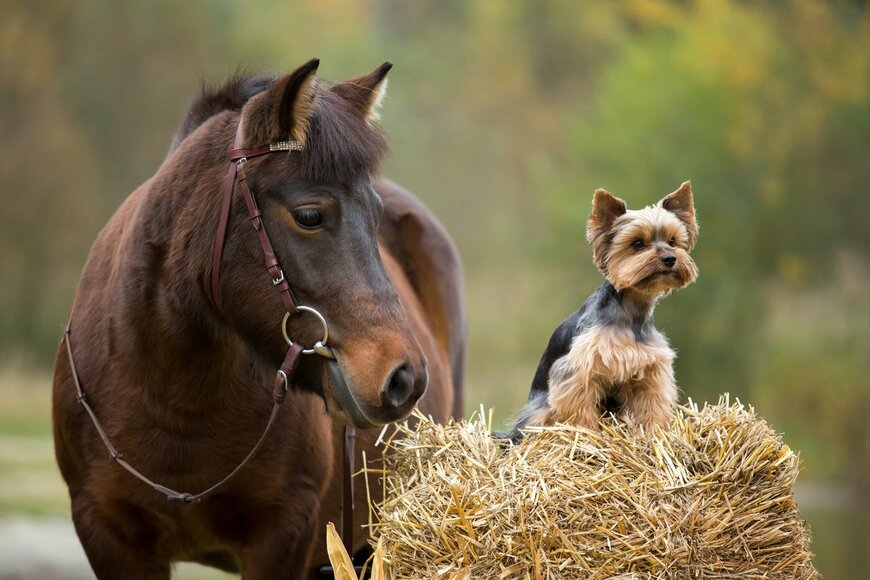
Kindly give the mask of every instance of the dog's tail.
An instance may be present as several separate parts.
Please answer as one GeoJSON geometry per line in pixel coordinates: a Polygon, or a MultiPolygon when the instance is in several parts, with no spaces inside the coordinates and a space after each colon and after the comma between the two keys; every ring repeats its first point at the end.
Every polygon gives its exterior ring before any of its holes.
{"type": "Polygon", "coordinates": [[[525,436],[522,429],[529,425],[533,418],[542,412],[549,408],[548,395],[547,391],[533,391],[532,395],[526,405],[516,413],[513,419],[513,427],[508,431],[503,432],[495,431],[492,434],[494,438],[509,440],[514,444],[519,443],[525,436]]]}

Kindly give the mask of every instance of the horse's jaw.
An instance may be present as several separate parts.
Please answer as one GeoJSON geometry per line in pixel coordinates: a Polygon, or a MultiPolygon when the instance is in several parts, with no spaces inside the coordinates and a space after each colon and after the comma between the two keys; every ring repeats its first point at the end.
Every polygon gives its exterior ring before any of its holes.
{"type": "Polygon", "coordinates": [[[326,360],[326,379],[324,383],[324,396],[329,413],[343,421],[359,428],[366,428],[376,426],[384,423],[374,421],[364,412],[354,395],[355,386],[348,378],[338,359],[326,360]]]}
{"type": "Polygon", "coordinates": [[[403,410],[394,415],[389,414],[398,411],[378,408],[373,408],[359,400],[357,388],[341,362],[341,357],[337,355],[336,359],[325,360],[325,366],[322,394],[329,414],[340,421],[361,428],[367,428],[384,425],[407,418],[416,404],[410,404],[403,410]]]}

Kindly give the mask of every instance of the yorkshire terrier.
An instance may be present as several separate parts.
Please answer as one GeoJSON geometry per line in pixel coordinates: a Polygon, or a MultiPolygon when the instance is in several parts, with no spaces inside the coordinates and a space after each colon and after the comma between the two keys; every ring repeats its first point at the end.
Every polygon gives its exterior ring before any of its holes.
{"type": "Polygon", "coordinates": [[[628,210],[624,201],[601,189],[595,191],[585,236],[592,246],[594,262],[605,278],[604,283],[571,315],[558,326],[539,362],[526,406],[517,414],[515,428],[508,436],[517,440],[521,428],[532,425],[543,426],[566,423],[594,429],[603,413],[610,412],[623,421],[648,428],[668,425],[673,417],[678,395],[672,365],[675,355],[667,340],[653,325],[653,311],[660,298],[693,282],[699,273],[689,253],[696,243],[698,232],[690,181],[686,181],[678,189],[655,204],[639,210],[628,210]]]}

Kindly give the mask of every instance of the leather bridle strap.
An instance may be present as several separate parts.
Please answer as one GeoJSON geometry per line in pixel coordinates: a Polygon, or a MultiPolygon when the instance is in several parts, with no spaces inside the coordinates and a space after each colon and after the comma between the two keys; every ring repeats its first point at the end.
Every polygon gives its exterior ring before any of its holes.
{"type": "MultiPolygon", "coordinates": [[[[301,149],[301,143],[290,141],[284,141],[265,146],[249,149],[242,149],[244,132],[243,123],[240,122],[230,155],[230,168],[226,179],[219,223],[215,241],[212,264],[211,282],[213,299],[218,308],[223,308],[220,290],[220,270],[223,250],[227,232],[233,192],[236,184],[245,202],[249,219],[257,234],[265,257],[265,264],[288,312],[294,315],[298,310],[297,303],[265,229],[261,213],[253,193],[248,184],[245,168],[248,159],[265,155],[277,151],[292,151],[301,149]]],[[[356,433],[354,429],[345,427],[343,431],[343,454],[341,516],[342,520],[341,535],[345,548],[349,554],[353,553],[354,526],[353,522],[354,506],[354,491],[352,483],[356,433]]]]}
{"type": "Polygon", "coordinates": [[[241,149],[242,125],[240,124],[233,149],[230,153],[230,166],[225,183],[223,199],[212,259],[211,286],[213,299],[218,308],[223,307],[220,289],[220,271],[223,250],[227,232],[233,192],[237,183],[246,205],[251,223],[257,233],[265,258],[265,264],[276,288],[279,292],[286,310],[292,314],[297,311],[297,304],[265,229],[256,200],[248,184],[244,166],[248,159],[279,151],[297,150],[301,146],[294,142],[283,142],[251,149],[241,149]]]}
{"type": "Polygon", "coordinates": [[[351,556],[353,552],[353,542],[354,532],[353,515],[355,510],[354,499],[354,491],[352,483],[352,479],[354,468],[356,430],[352,427],[345,427],[343,431],[343,464],[342,477],[343,489],[341,509],[342,524],[341,535],[346,550],[351,556]]]}
{"type": "MultiPolygon", "coordinates": [[[[240,121],[230,156],[230,168],[226,179],[219,223],[215,241],[212,264],[211,283],[213,299],[219,310],[222,306],[220,287],[220,270],[223,250],[227,232],[233,192],[236,184],[243,197],[251,223],[257,233],[265,258],[265,264],[288,312],[292,314],[298,311],[297,303],[265,229],[260,211],[253,193],[248,184],[245,169],[245,165],[248,159],[265,155],[277,151],[289,151],[301,149],[301,143],[285,141],[252,149],[242,149],[244,130],[240,121]]],[[[356,435],[355,429],[346,427],[343,431],[342,456],[343,454],[341,516],[342,520],[341,535],[346,550],[352,555],[354,533],[353,516],[355,508],[352,480],[354,465],[355,439],[356,435]]]]}
{"type": "Polygon", "coordinates": [[[156,491],[166,496],[168,500],[182,501],[189,504],[198,502],[210,495],[237,475],[257,453],[265,441],[277,417],[279,409],[287,395],[287,383],[281,373],[285,376],[291,376],[302,349],[300,345],[294,343],[282,364],[273,388],[273,406],[267,423],[259,439],[245,458],[225,477],[205,490],[195,494],[178,491],[153,481],[129,464],[113,445],[87,400],[76,367],[72,350],[71,337],[71,322],[65,328],[63,338],[68,356],[71,373],[76,389],[76,401],[85,409],[104,445],[109,452],[111,459],[132,475],[156,491]]]}

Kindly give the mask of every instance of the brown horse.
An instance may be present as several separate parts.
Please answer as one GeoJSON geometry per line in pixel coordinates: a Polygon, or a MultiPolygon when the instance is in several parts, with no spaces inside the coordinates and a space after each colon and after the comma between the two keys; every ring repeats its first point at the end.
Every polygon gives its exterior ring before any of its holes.
{"type": "MultiPolygon", "coordinates": [[[[304,578],[324,560],[324,522],[338,522],[341,490],[341,427],[350,423],[359,427],[357,465],[363,450],[372,458],[378,426],[405,417],[415,403],[441,421],[460,414],[465,326],[458,255],[443,228],[413,196],[390,182],[374,178],[386,142],[374,125],[390,64],[368,75],[331,84],[316,80],[317,61],[310,62],[283,78],[236,78],[219,90],[205,93],[192,105],[161,168],[124,202],[96,240],[84,269],[73,307],[66,341],[55,361],[53,416],[57,460],[70,492],[73,523],[93,569],[100,579],[169,578],[173,561],[194,561],[241,573],[248,579],[304,578]],[[328,327],[328,346],[309,356],[299,356],[288,393],[261,448],[238,474],[199,502],[171,501],[121,468],[122,461],[166,488],[196,492],[208,489],[238,466],[260,438],[274,405],[272,385],[291,340],[306,347],[325,340],[318,317],[297,309],[286,320],[287,342],[281,332],[288,299],[318,310],[328,327]],[[259,206],[252,211],[231,180],[225,240],[216,244],[230,150],[278,143],[278,153],[261,150],[244,163],[244,177],[259,206]],[[266,232],[292,292],[279,293],[264,266],[259,231],[266,232]],[[100,425],[118,455],[111,458],[96,426],[100,425]]],[[[355,502],[356,548],[366,543],[359,527],[367,521],[366,501],[355,502]]],[[[365,498],[363,480],[356,478],[357,498],[365,498]]]]}

